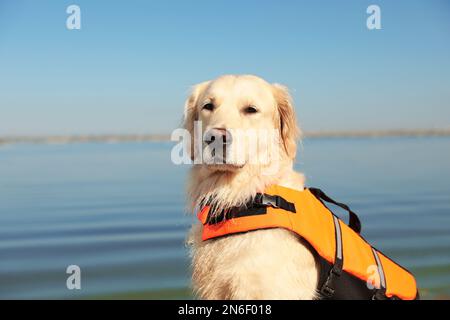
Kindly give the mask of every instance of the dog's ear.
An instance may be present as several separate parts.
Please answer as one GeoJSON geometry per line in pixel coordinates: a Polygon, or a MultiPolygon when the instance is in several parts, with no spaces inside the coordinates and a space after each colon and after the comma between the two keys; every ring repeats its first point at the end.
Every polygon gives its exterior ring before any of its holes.
{"type": "Polygon", "coordinates": [[[288,91],[287,87],[279,84],[273,84],[274,95],[277,105],[280,123],[279,124],[281,138],[287,155],[289,158],[294,159],[296,155],[296,146],[297,140],[300,136],[300,130],[297,124],[296,116],[291,97],[288,91]]]}
{"type": "Polygon", "coordinates": [[[209,85],[210,81],[206,81],[195,85],[192,87],[191,92],[189,96],[185,102],[184,110],[184,114],[183,127],[188,130],[191,136],[191,158],[195,157],[194,156],[193,147],[194,149],[194,123],[198,118],[198,112],[196,108],[197,103],[199,98],[201,94],[206,88],[209,85]]]}

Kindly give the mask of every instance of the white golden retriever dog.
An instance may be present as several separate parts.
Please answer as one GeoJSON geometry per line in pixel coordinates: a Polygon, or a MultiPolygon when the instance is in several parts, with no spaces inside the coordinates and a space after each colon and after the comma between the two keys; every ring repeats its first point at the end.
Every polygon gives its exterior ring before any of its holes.
{"type": "MultiPolygon", "coordinates": [[[[224,164],[212,161],[196,164],[192,167],[188,183],[188,200],[192,211],[201,204],[207,202],[218,211],[247,203],[257,193],[263,192],[268,186],[275,184],[302,191],[304,187],[304,176],[292,170],[296,154],[296,141],[300,133],[290,95],[285,87],[277,84],[271,84],[258,77],[249,75],[226,75],[214,80],[201,83],[195,86],[190,97],[186,100],[184,126],[194,137],[194,123],[199,120],[202,125],[202,134],[222,137],[223,152],[220,156],[210,151],[205,153],[205,157],[225,159],[224,164]],[[266,141],[265,145],[270,151],[264,162],[249,161],[261,154],[260,149],[237,160],[234,148],[238,139],[233,133],[238,130],[270,131],[279,133],[279,143],[275,144],[266,141]]],[[[316,290],[319,274],[319,267],[313,254],[299,237],[284,229],[268,229],[227,236],[206,241],[201,240],[202,226],[199,222],[193,226],[187,241],[191,247],[193,288],[197,297],[203,299],[313,299],[319,297],[316,290]]],[[[248,136],[241,145],[245,152],[252,146],[248,136]]],[[[202,141],[201,147],[208,148],[208,141],[202,141]]],[[[191,156],[197,152],[193,146],[191,156]]]]}

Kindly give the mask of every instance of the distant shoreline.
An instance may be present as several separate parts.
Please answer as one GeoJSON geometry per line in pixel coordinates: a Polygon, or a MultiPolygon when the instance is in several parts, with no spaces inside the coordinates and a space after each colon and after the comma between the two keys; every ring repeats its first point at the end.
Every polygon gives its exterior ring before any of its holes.
{"type": "MultiPolygon", "coordinates": [[[[63,135],[41,136],[6,136],[0,137],[0,145],[24,143],[31,144],[59,144],[82,143],[92,143],[90,142],[107,143],[134,142],[163,142],[170,141],[170,134],[165,134],[105,134],[101,135],[63,135]]],[[[450,136],[450,129],[435,129],[413,130],[399,130],[359,131],[353,131],[305,132],[303,135],[304,138],[368,138],[391,137],[427,137],[450,136]]]]}

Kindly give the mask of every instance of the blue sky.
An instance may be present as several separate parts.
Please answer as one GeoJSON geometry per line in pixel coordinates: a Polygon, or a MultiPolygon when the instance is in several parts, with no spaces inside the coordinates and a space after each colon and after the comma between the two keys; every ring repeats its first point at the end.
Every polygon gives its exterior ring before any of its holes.
{"type": "Polygon", "coordinates": [[[259,75],[271,82],[279,82],[289,86],[295,101],[299,120],[306,131],[406,128],[450,128],[450,2],[445,0],[375,1],[354,0],[350,1],[213,1],[126,1],[44,0],[40,1],[0,0],[0,135],[43,134],[168,133],[180,123],[184,100],[191,85],[227,73],[247,73],[259,75]],[[66,7],[75,3],[81,7],[82,30],[66,30],[66,7]],[[381,7],[382,31],[366,29],[367,6],[375,3],[381,7]]]}

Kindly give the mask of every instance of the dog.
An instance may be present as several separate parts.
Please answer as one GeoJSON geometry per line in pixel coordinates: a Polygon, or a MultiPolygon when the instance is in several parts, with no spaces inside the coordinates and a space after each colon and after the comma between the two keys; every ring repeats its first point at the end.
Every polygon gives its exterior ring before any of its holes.
{"type": "MultiPolygon", "coordinates": [[[[191,157],[204,151],[206,161],[193,164],[188,178],[187,197],[190,211],[195,211],[203,204],[207,203],[218,212],[237,206],[241,206],[271,185],[279,185],[300,191],[304,189],[305,178],[303,174],[294,171],[293,166],[301,133],[297,124],[295,112],[291,97],[286,87],[278,84],[271,84],[261,78],[251,75],[227,75],[195,85],[185,104],[184,117],[184,128],[194,137],[195,123],[202,123],[201,135],[216,137],[198,144],[192,141],[190,152],[191,157]],[[262,154],[260,150],[236,159],[233,148],[238,141],[233,133],[238,130],[270,131],[278,134],[277,143],[266,142],[264,146],[271,149],[264,161],[251,161],[262,154]],[[212,140],[216,145],[215,151],[208,150],[212,140]]],[[[290,231],[279,228],[260,230],[205,241],[201,240],[202,224],[198,223],[192,226],[187,239],[192,260],[192,285],[195,296],[201,299],[317,299],[319,295],[317,290],[320,268],[318,261],[305,241],[290,231]]],[[[247,136],[241,144],[244,153],[253,145],[247,136]]]]}

